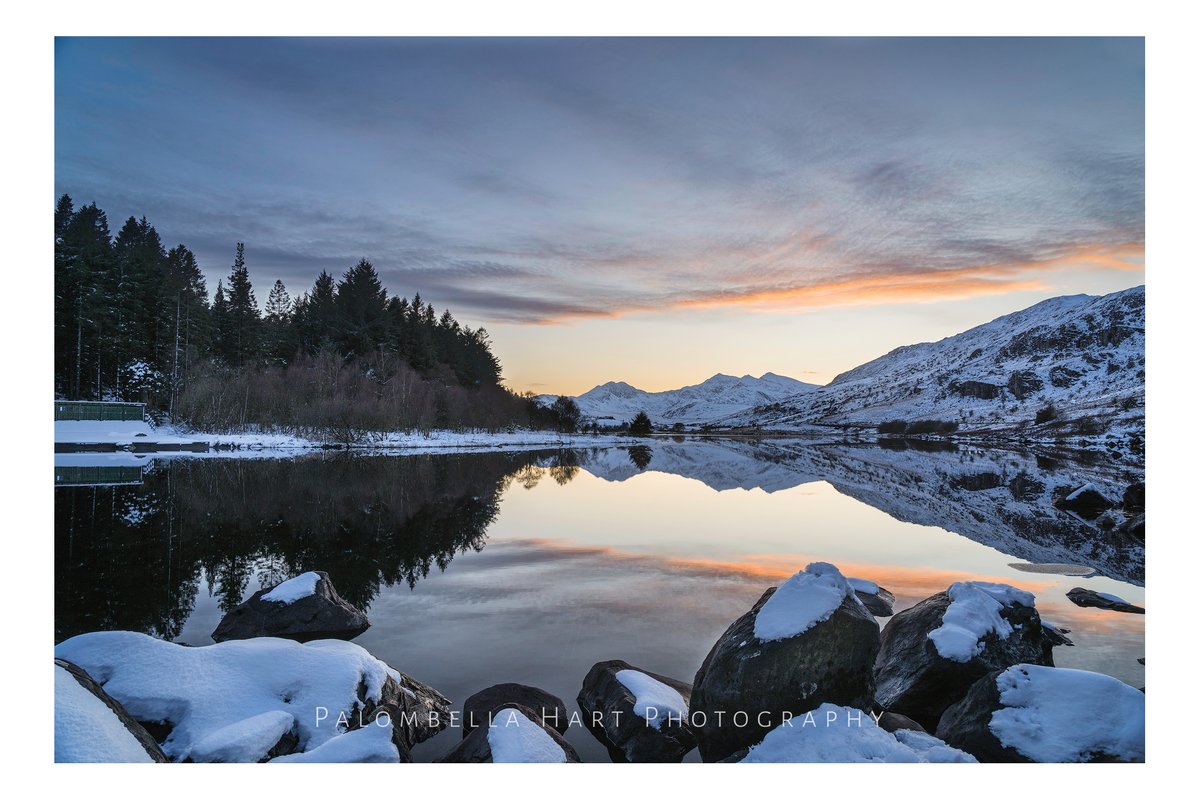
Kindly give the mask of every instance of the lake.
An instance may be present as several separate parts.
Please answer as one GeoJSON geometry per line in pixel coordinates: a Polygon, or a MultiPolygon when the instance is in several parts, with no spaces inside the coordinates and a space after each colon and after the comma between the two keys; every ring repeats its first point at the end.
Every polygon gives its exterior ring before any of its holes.
{"type": "MultiPolygon", "coordinates": [[[[134,630],[192,645],[206,645],[222,614],[260,588],[313,568],[328,571],[342,597],[367,610],[373,626],[354,641],[396,667],[444,692],[459,710],[466,696],[498,682],[538,685],[562,698],[570,711],[587,670],[598,660],[617,659],[689,682],[714,641],[768,589],[815,560],[833,562],[848,576],[870,579],[895,593],[897,612],[961,580],[1002,581],[1033,592],[1043,618],[1069,630],[1076,646],[1055,649],[1056,665],[1104,672],[1137,687],[1144,686],[1144,616],[1075,607],[1064,594],[1078,585],[1144,605],[1144,550],[1105,525],[1055,508],[1053,499],[1089,481],[1116,499],[1142,472],[1098,457],[899,440],[876,444],[822,444],[777,440],[653,439],[622,446],[517,452],[425,454],[319,452],[287,457],[96,454],[56,455],[55,641],[92,630],[134,630]]],[[[461,734],[452,728],[413,749],[417,761],[431,761],[453,747],[461,734]]],[[[604,749],[582,728],[572,727],[567,737],[586,761],[608,761],[604,749]]]]}

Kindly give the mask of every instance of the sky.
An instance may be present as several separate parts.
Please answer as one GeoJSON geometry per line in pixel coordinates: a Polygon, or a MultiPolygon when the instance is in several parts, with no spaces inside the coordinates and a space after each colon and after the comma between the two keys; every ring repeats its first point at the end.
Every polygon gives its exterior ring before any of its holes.
{"type": "Polygon", "coordinates": [[[421,297],[490,333],[511,389],[576,394],[613,379],[656,391],[699,382],[712,375],[775,372],[818,384],[900,345],[939,339],[1058,294],[1106,294],[1144,281],[1144,48],[1142,39],[186,39],[58,38],[55,59],[55,193],[104,208],[114,232],[128,215],[147,216],[169,247],[183,242],[197,254],[211,291],[232,265],[235,243],[241,240],[260,304],[277,277],[299,296],[323,268],[338,277],[362,257],[372,260],[390,293],[421,297]]]}

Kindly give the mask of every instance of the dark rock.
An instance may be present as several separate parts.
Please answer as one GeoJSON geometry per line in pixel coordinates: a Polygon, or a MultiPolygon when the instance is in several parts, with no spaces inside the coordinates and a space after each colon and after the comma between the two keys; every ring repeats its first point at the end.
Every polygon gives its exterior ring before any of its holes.
{"type": "Polygon", "coordinates": [[[1085,519],[1094,520],[1106,511],[1113,507],[1114,503],[1097,488],[1091,484],[1086,484],[1068,492],[1064,496],[1054,499],[1054,505],[1061,510],[1072,512],[1085,519]]]}
{"type": "Polygon", "coordinates": [[[1066,388],[1073,384],[1082,374],[1082,373],[1070,368],[1062,366],[1057,366],[1050,369],[1049,376],[1052,385],[1058,388],[1066,388]]]}
{"type": "MultiPolygon", "coordinates": [[[[493,763],[493,755],[489,738],[489,725],[479,725],[450,752],[438,759],[438,763],[493,763]]],[[[499,713],[506,709],[514,709],[526,719],[519,723],[539,726],[563,751],[564,761],[576,764],[581,761],[576,751],[559,732],[552,727],[541,723],[540,716],[537,712],[515,703],[507,703],[492,710],[496,715],[496,727],[504,724],[499,713]]]]}
{"type": "Polygon", "coordinates": [[[1029,477],[1025,472],[1021,472],[1009,482],[1008,487],[1013,499],[1026,502],[1035,500],[1041,496],[1045,490],[1045,484],[1041,481],[1029,477]]]}
{"type": "Polygon", "coordinates": [[[798,716],[827,702],[864,709],[871,708],[874,685],[871,668],[879,648],[879,627],[872,614],[859,602],[847,596],[829,618],[796,636],[763,643],[754,636],[757,615],[777,589],[767,589],[751,611],[734,622],[713,646],[696,675],[691,700],[692,724],[703,761],[718,761],[761,740],[770,728],[781,723],[785,711],[798,716]],[[728,717],[744,711],[750,723],[738,728],[728,717]],[[721,723],[716,712],[724,712],[726,719],[721,723]]]}
{"type": "Polygon", "coordinates": [[[937,594],[894,616],[883,630],[881,647],[875,664],[876,700],[882,708],[910,717],[929,730],[936,728],[939,717],[948,706],[962,698],[972,684],[988,671],[1005,668],[1021,662],[1053,666],[1052,644],[1047,637],[1036,609],[1018,604],[1005,606],[998,612],[1014,629],[1005,639],[990,631],[982,637],[983,647],[979,654],[964,663],[942,657],[928,634],[941,627],[943,617],[951,602],[948,591],[937,594]]]}
{"type": "Polygon", "coordinates": [[[64,670],[84,688],[107,706],[116,716],[128,732],[144,749],[151,760],[158,763],[169,763],[170,759],[165,755],[159,745],[143,725],[136,721],[115,698],[111,697],[84,669],[66,659],[54,658],[55,666],[64,670]]]}
{"type": "Polygon", "coordinates": [[[446,728],[450,709],[450,701],[435,689],[399,671],[400,681],[389,675],[381,690],[381,697],[377,703],[366,696],[366,685],[360,685],[358,691],[363,707],[361,714],[352,715],[348,731],[373,723],[377,717],[386,713],[392,724],[393,740],[399,750],[401,761],[411,762],[411,747],[430,738],[446,728]]]}
{"type": "Polygon", "coordinates": [[[871,614],[876,617],[890,617],[893,613],[895,598],[891,592],[882,587],[878,587],[878,591],[874,593],[855,588],[855,595],[871,614]]]}
{"type": "Polygon", "coordinates": [[[507,704],[516,704],[534,711],[542,722],[554,728],[561,734],[566,735],[570,721],[565,705],[561,699],[541,689],[516,683],[502,683],[484,689],[468,698],[463,705],[463,738],[467,737],[475,728],[488,723],[491,712],[507,704]]]}
{"type": "Polygon", "coordinates": [[[250,599],[231,610],[221,621],[211,637],[217,642],[264,637],[276,637],[292,639],[301,642],[329,638],[349,640],[364,632],[370,624],[365,614],[339,596],[326,572],[317,571],[318,579],[313,595],[300,598],[290,603],[277,602],[263,599],[274,587],[258,591],[250,599]]]}
{"type": "Polygon", "coordinates": [[[981,762],[998,763],[1018,763],[1031,761],[1014,749],[1003,745],[988,727],[993,713],[1003,707],[995,680],[1004,670],[994,670],[982,676],[972,685],[963,698],[945,710],[936,729],[936,737],[950,745],[973,755],[981,762]]]}
{"type": "Polygon", "coordinates": [[[635,713],[636,695],[617,678],[617,673],[623,670],[640,672],[676,690],[689,707],[693,688],[677,680],[641,669],[619,659],[595,663],[584,679],[577,701],[590,731],[606,748],[614,763],[640,763],[644,762],[677,763],[696,745],[695,736],[687,721],[663,715],[653,722],[635,713]]]}
{"type": "Polygon", "coordinates": [[[959,382],[953,382],[948,386],[949,390],[965,397],[973,397],[988,400],[995,399],[999,397],[1003,387],[989,383],[970,380],[959,382]]]}
{"type": "Polygon", "coordinates": [[[1027,396],[1042,389],[1044,384],[1042,380],[1032,371],[1027,370],[1023,371],[1016,371],[1012,373],[1007,384],[1009,391],[1018,399],[1023,399],[1027,396]]]}
{"type": "Polygon", "coordinates": [[[1127,514],[1143,514],[1145,510],[1145,486],[1144,482],[1139,481],[1128,486],[1123,495],[1123,508],[1127,514]]]}
{"type": "Polygon", "coordinates": [[[1127,518],[1115,527],[1113,530],[1114,535],[1124,540],[1143,543],[1145,542],[1145,515],[1142,513],[1127,518]]]}
{"type": "Polygon", "coordinates": [[[1003,485],[999,474],[991,472],[978,473],[958,476],[952,479],[950,483],[953,488],[969,491],[982,491],[997,488],[1003,485]]]}
{"type": "Polygon", "coordinates": [[[1095,591],[1079,587],[1076,587],[1067,592],[1067,597],[1076,605],[1082,607],[1092,607],[1126,613],[1145,614],[1145,609],[1126,602],[1120,602],[1101,595],[1095,591]]]}
{"type": "Polygon", "coordinates": [[[1070,633],[1069,629],[1060,628],[1056,626],[1050,626],[1043,620],[1043,635],[1051,647],[1062,646],[1074,646],[1073,642],[1066,634],[1070,633]]]}

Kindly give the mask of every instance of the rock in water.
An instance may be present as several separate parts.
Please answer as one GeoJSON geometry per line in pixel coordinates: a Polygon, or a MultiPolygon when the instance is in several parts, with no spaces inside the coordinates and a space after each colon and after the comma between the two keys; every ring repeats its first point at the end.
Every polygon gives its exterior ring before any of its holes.
{"type": "Polygon", "coordinates": [[[869,710],[874,692],[872,669],[880,644],[879,626],[838,570],[830,564],[814,563],[776,588],[768,589],[748,613],[734,622],[716,642],[696,674],[690,704],[692,724],[703,761],[718,761],[761,740],[771,729],[785,721],[788,715],[800,715],[827,703],[869,710]]]}
{"type": "Polygon", "coordinates": [[[1039,762],[1144,761],[1144,693],[1109,676],[1078,670],[1019,664],[1007,669],[989,672],[973,685],[964,698],[945,710],[937,729],[937,738],[986,762],[1039,762]]]}
{"type": "Polygon", "coordinates": [[[847,578],[847,581],[854,590],[857,597],[871,614],[877,617],[889,617],[893,615],[893,609],[896,597],[888,590],[868,580],[855,578],[847,578]]]}
{"type": "Polygon", "coordinates": [[[264,637],[286,638],[301,642],[333,638],[350,640],[364,632],[370,625],[365,613],[340,597],[326,572],[321,571],[305,573],[269,589],[263,589],[225,615],[211,636],[216,642],[264,637]]]}
{"type": "Polygon", "coordinates": [[[1053,644],[1042,625],[1030,594],[999,583],[961,582],[894,616],[883,630],[881,647],[875,665],[876,702],[887,710],[908,716],[929,730],[934,730],[943,711],[963,697],[972,685],[987,672],[1021,663],[1053,665],[1052,650],[1053,644]]]}
{"type": "Polygon", "coordinates": [[[591,733],[605,746],[613,762],[679,762],[695,745],[695,737],[687,721],[691,687],[677,680],[643,670],[618,659],[595,664],[585,678],[577,700],[591,733]]]}
{"type": "Polygon", "coordinates": [[[515,683],[502,683],[484,689],[468,698],[463,705],[463,738],[467,737],[475,728],[489,723],[492,712],[506,705],[515,704],[533,711],[542,722],[565,736],[570,723],[569,715],[562,700],[546,691],[538,688],[515,683]]]}
{"type": "Polygon", "coordinates": [[[142,725],[130,716],[119,702],[107,694],[99,684],[82,668],[64,659],[55,658],[55,763],[140,762],[170,762],[158,744],[142,725]]]}
{"type": "Polygon", "coordinates": [[[1076,605],[1082,607],[1092,607],[1126,613],[1145,614],[1145,609],[1130,603],[1118,597],[1079,587],[1076,587],[1067,592],[1067,597],[1076,605]]]}
{"type": "Polygon", "coordinates": [[[515,703],[507,703],[494,710],[491,723],[478,726],[451,751],[437,761],[441,763],[578,763],[580,759],[572,746],[552,727],[542,724],[539,713],[515,703]]]}
{"type": "Polygon", "coordinates": [[[393,669],[383,683],[378,700],[365,699],[363,712],[350,720],[348,731],[374,724],[377,717],[385,713],[390,720],[394,740],[399,750],[401,762],[411,761],[411,748],[421,742],[425,741],[446,728],[450,707],[450,701],[434,688],[417,680],[406,674],[393,669]]]}
{"type": "Polygon", "coordinates": [[[1087,483],[1055,501],[1053,505],[1062,510],[1072,512],[1087,520],[1094,520],[1116,504],[1094,484],[1087,483]]]}

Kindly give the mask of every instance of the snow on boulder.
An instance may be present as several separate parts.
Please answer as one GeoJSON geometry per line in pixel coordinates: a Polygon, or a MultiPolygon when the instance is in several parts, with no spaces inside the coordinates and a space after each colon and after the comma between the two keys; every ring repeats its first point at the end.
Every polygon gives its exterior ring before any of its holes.
{"type": "Polygon", "coordinates": [[[340,597],[326,572],[312,570],[268,589],[261,590],[224,616],[211,637],[217,642],[260,637],[282,637],[302,642],[327,638],[352,639],[366,630],[370,624],[365,613],[340,597]]]}
{"type": "Polygon", "coordinates": [[[379,717],[376,721],[328,740],[317,747],[305,752],[291,754],[272,759],[269,763],[400,763],[400,752],[395,744],[391,721],[387,717],[379,717]]]}
{"type": "Polygon", "coordinates": [[[881,647],[875,665],[875,700],[884,709],[908,716],[929,730],[934,730],[944,709],[964,696],[972,684],[987,672],[1021,663],[1053,665],[1052,648],[1060,640],[1047,633],[1034,606],[1033,595],[1003,584],[967,582],[955,585],[894,616],[883,630],[881,647]]]}
{"type": "Polygon", "coordinates": [[[1006,639],[1013,631],[1012,625],[999,613],[1006,608],[1018,605],[1032,608],[1034,604],[1033,594],[1004,584],[981,582],[959,582],[952,585],[948,591],[951,602],[943,614],[941,626],[927,634],[941,657],[965,663],[983,650],[983,638],[990,633],[1006,639]]]}
{"type": "Polygon", "coordinates": [[[135,720],[82,669],[66,660],[55,659],[54,680],[55,763],[140,763],[167,762],[167,758],[148,732],[135,720]]]}
{"type": "Polygon", "coordinates": [[[640,669],[620,660],[598,662],[588,671],[577,700],[589,730],[605,746],[613,762],[679,762],[695,745],[695,738],[688,721],[688,706],[692,687],[677,680],[640,669]]]}
{"type": "Polygon", "coordinates": [[[467,737],[477,726],[489,724],[495,710],[507,704],[516,704],[534,711],[545,724],[565,735],[570,723],[570,718],[564,703],[561,699],[539,688],[515,683],[503,683],[486,688],[469,697],[463,704],[463,738],[467,737]]]}
{"type": "Polygon", "coordinates": [[[690,701],[691,721],[703,761],[718,761],[760,740],[787,715],[802,714],[826,703],[870,709],[874,692],[873,666],[880,643],[879,625],[835,566],[815,562],[777,588],[768,589],[749,612],[731,624],[710,651],[696,674],[690,701]]]}
{"type": "Polygon", "coordinates": [[[983,676],[960,701],[946,710],[936,731],[939,738],[976,756],[982,762],[1040,762],[1145,761],[1145,694],[1110,676],[1080,670],[1021,664],[983,676]]]}
{"type": "Polygon", "coordinates": [[[1076,587],[1067,592],[1067,598],[1076,605],[1082,607],[1092,607],[1126,613],[1145,614],[1145,609],[1128,602],[1122,598],[1111,594],[1098,592],[1080,587],[1076,587]]]}
{"type": "Polygon", "coordinates": [[[436,691],[395,670],[357,645],[337,640],[320,640],[302,644],[286,639],[265,638],[226,642],[205,647],[187,647],[133,632],[109,631],[81,634],[55,646],[56,657],[68,659],[87,670],[136,720],[167,731],[161,745],[166,756],[175,761],[195,760],[246,761],[311,750],[385,715],[394,722],[393,737],[402,756],[406,758],[410,747],[444,728],[449,702],[436,691]]]}
{"type": "Polygon", "coordinates": [[[847,582],[859,600],[875,617],[892,617],[895,597],[890,591],[869,580],[857,578],[846,578],[847,582]]]}
{"type": "Polygon", "coordinates": [[[889,732],[876,725],[870,714],[859,709],[825,703],[814,710],[770,731],[761,742],[749,748],[745,755],[727,760],[747,763],[974,763],[973,757],[923,732],[905,729],[889,732]]]}
{"type": "Polygon", "coordinates": [[[558,731],[540,721],[540,715],[530,709],[515,703],[509,703],[494,710],[489,723],[478,726],[451,751],[437,761],[444,763],[578,763],[580,759],[574,749],[558,731]]]}
{"type": "Polygon", "coordinates": [[[1061,510],[1071,512],[1085,519],[1092,520],[1116,505],[1102,488],[1093,483],[1086,483],[1054,501],[1054,505],[1061,510]]]}

